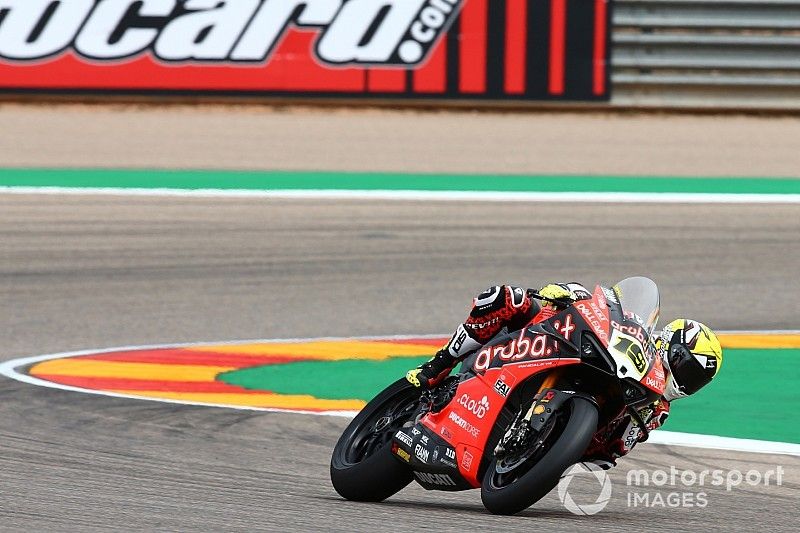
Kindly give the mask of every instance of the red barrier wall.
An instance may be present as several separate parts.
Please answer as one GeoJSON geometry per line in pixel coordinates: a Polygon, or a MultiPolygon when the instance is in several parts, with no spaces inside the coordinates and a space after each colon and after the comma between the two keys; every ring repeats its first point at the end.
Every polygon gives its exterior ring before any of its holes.
{"type": "Polygon", "coordinates": [[[225,2],[210,0],[0,0],[0,92],[166,94],[214,94],[441,99],[541,100],[608,100],[610,0],[229,0],[225,2]]]}

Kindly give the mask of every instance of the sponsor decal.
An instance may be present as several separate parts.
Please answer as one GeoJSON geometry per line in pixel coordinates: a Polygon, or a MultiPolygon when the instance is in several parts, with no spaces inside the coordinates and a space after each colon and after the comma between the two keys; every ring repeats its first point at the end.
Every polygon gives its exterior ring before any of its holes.
{"type": "Polygon", "coordinates": [[[535,2],[529,7],[530,17],[512,17],[487,9],[487,0],[175,0],[0,0],[0,89],[99,91],[185,91],[333,96],[417,96],[425,98],[607,100],[609,95],[608,70],[610,47],[584,47],[585,42],[605,42],[611,27],[605,3],[579,2],[566,18],[551,16],[549,6],[535,2]],[[524,61],[528,50],[535,50],[545,58],[557,53],[561,66],[574,65],[565,71],[524,61]],[[565,41],[550,41],[542,38],[558,20],[564,21],[565,41]],[[530,28],[528,19],[540,21],[530,28]]]}
{"type": "Polygon", "coordinates": [[[495,317],[481,322],[475,322],[463,325],[469,329],[474,331],[484,329],[489,327],[500,322],[501,319],[499,317],[495,317]]]}
{"type": "Polygon", "coordinates": [[[603,287],[602,291],[606,299],[611,302],[615,304],[619,304],[619,301],[614,291],[611,289],[603,287]]]}
{"type": "Polygon", "coordinates": [[[643,326],[644,326],[645,322],[644,321],[640,316],[634,313],[628,311],[624,311],[623,316],[628,319],[632,320],[643,326]]]}
{"type": "Polygon", "coordinates": [[[598,314],[584,302],[580,302],[575,305],[575,307],[582,315],[587,323],[589,323],[593,330],[596,336],[604,342],[608,344],[609,338],[603,323],[608,321],[604,313],[598,314]]]}
{"type": "Polygon", "coordinates": [[[571,333],[576,329],[573,323],[573,318],[571,314],[567,314],[564,320],[563,326],[559,320],[554,321],[554,327],[565,339],[570,340],[571,333]]]}
{"type": "Polygon", "coordinates": [[[0,11],[6,15],[0,26],[0,57],[20,61],[42,60],[68,50],[93,61],[117,61],[147,54],[165,63],[181,63],[191,61],[245,63],[269,62],[279,42],[290,28],[317,28],[320,33],[313,52],[320,62],[337,65],[384,65],[415,66],[425,61],[460,10],[464,0],[238,0],[234,2],[220,2],[216,0],[63,0],[56,2],[45,0],[1,0],[0,11]]]}
{"type": "Polygon", "coordinates": [[[607,323],[608,321],[606,314],[600,306],[593,301],[588,302],[593,311],[601,322],[607,323]]]}
{"type": "Polygon", "coordinates": [[[601,286],[597,286],[594,293],[594,297],[600,307],[604,309],[608,307],[608,303],[604,292],[601,286]]]}
{"type": "Polygon", "coordinates": [[[662,364],[662,360],[657,355],[654,359],[654,363],[652,368],[645,381],[646,385],[658,391],[663,391],[666,383],[665,374],[662,364]]]}
{"type": "Polygon", "coordinates": [[[474,426],[454,412],[450,412],[449,419],[455,423],[459,427],[464,430],[468,433],[472,435],[472,437],[477,438],[480,433],[480,430],[474,426]]]}
{"type": "Polygon", "coordinates": [[[458,400],[459,404],[467,409],[478,418],[481,419],[485,417],[490,408],[487,396],[483,396],[479,401],[471,398],[468,394],[464,393],[458,400]]]}
{"type": "Polygon", "coordinates": [[[456,486],[456,484],[450,476],[446,474],[437,474],[421,472],[414,472],[414,474],[417,478],[420,481],[427,484],[443,486],[456,486]]]}
{"type": "Polygon", "coordinates": [[[451,468],[457,468],[455,462],[455,452],[452,448],[448,448],[440,446],[437,446],[434,450],[432,458],[433,462],[437,462],[451,468]]]}
{"type": "Polygon", "coordinates": [[[398,431],[395,436],[398,440],[410,448],[411,447],[413,446],[413,442],[411,437],[403,432],[402,431],[398,431]]]}
{"type": "Polygon", "coordinates": [[[444,437],[449,440],[453,438],[451,433],[446,427],[442,426],[440,430],[440,434],[444,437]]]}
{"type": "Polygon", "coordinates": [[[423,435],[421,438],[421,441],[422,443],[427,445],[429,441],[429,439],[427,435],[423,435]]]}
{"type": "Polygon", "coordinates": [[[625,437],[624,442],[625,449],[628,450],[632,449],[639,440],[640,431],[639,427],[632,423],[631,424],[628,429],[628,431],[625,437]]]}
{"type": "Polygon", "coordinates": [[[451,341],[449,348],[452,354],[458,355],[468,337],[468,335],[462,324],[458,328],[451,341]]]}
{"type": "Polygon", "coordinates": [[[417,436],[421,434],[421,431],[416,428],[417,427],[412,427],[411,432],[413,436],[417,436]]]}
{"type": "Polygon", "coordinates": [[[617,330],[633,337],[640,341],[641,343],[645,343],[646,338],[643,329],[639,326],[634,326],[621,324],[613,320],[611,322],[612,327],[617,330]]]}
{"type": "Polygon", "coordinates": [[[556,349],[551,343],[551,339],[546,335],[537,335],[533,337],[526,336],[526,330],[522,330],[517,338],[504,345],[494,346],[485,348],[479,352],[473,367],[478,373],[486,370],[490,367],[492,360],[496,357],[505,362],[514,361],[518,361],[527,358],[538,358],[552,355],[556,349]]]}
{"type": "Polygon", "coordinates": [[[507,397],[511,390],[510,386],[503,381],[502,376],[494,383],[494,388],[497,393],[503,397],[507,397]]]}
{"type": "Polygon", "coordinates": [[[417,444],[414,449],[414,453],[417,458],[423,463],[427,463],[429,456],[429,451],[420,444],[417,444]]]}
{"type": "Polygon", "coordinates": [[[470,452],[465,450],[462,456],[461,465],[466,471],[470,471],[472,466],[474,456],[470,452]]]}
{"type": "Polygon", "coordinates": [[[402,459],[406,462],[410,462],[410,454],[401,448],[395,443],[393,443],[391,449],[392,453],[396,455],[402,459]]]}
{"type": "Polygon", "coordinates": [[[653,388],[653,389],[662,391],[665,386],[664,380],[660,380],[654,379],[648,376],[644,379],[647,386],[653,388]]]}
{"type": "Polygon", "coordinates": [[[552,359],[547,359],[545,360],[528,362],[518,363],[515,364],[515,368],[524,369],[542,369],[554,366],[558,364],[560,360],[552,359]]]}

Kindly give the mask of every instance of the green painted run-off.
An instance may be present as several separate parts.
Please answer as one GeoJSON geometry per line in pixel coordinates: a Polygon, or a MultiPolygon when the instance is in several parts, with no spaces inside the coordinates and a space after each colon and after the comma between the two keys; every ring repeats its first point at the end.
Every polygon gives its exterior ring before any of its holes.
{"type": "MultiPolygon", "coordinates": [[[[797,422],[800,409],[800,349],[775,350],[726,349],[724,364],[717,378],[695,396],[673,402],[670,418],[665,426],[667,430],[734,437],[800,443],[800,426],[797,422]]],[[[266,390],[286,394],[312,394],[319,398],[369,400],[387,385],[427,358],[396,357],[383,361],[350,360],[330,362],[318,361],[256,367],[223,374],[219,377],[222,381],[251,389],[266,390]]]]}
{"type": "Polygon", "coordinates": [[[190,190],[206,189],[263,191],[268,190],[352,190],[504,192],[671,193],[770,194],[800,194],[800,179],[750,178],[625,177],[603,176],[533,176],[511,175],[363,173],[337,172],[258,172],[236,171],[71,169],[0,169],[0,186],[15,187],[120,188],[167,189],[190,190]]]}

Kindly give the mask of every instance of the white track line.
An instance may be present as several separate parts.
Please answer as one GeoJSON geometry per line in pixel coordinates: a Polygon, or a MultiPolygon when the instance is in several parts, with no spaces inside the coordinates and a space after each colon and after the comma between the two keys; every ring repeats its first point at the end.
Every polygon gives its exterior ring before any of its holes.
{"type": "MultiPolygon", "coordinates": [[[[260,339],[233,341],[179,343],[175,344],[132,346],[67,352],[14,359],[0,363],[0,375],[28,384],[61,390],[119,398],[153,401],[172,404],[225,408],[252,411],[307,414],[319,416],[354,417],[357,411],[312,411],[255,407],[144,397],[128,394],[94,390],[54,383],[19,372],[16,370],[41,362],[56,359],[122,351],[183,348],[210,345],[220,345],[233,346],[243,344],[266,343],[293,343],[327,341],[370,340],[397,340],[444,338],[448,335],[396,335],[390,336],[332,337],[274,339],[260,339]]],[[[725,437],[658,430],[652,433],[648,443],[657,444],[771,454],[800,455],[800,444],[725,437]]],[[[738,331],[718,333],[773,334],[798,334],[796,330],[787,331],[775,330],[767,332],[738,331]]]]}
{"type": "Polygon", "coordinates": [[[312,199],[335,200],[382,200],[437,201],[550,202],[613,203],[763,204],[800,204],[800,194],[736,194],[714,193],[648,193],[626,192],[524,192],[468,191],[370,190],[282,190],[212,189],[126,188],[72,187],[28,187],[0,186],[0,194],[88,195],[215,198],[312,199]]]}
{"type": "Polygon", "coordinates": [[[778,442],[697,434],[657,430],[652,432],[647,442],[654,444],[670,445],[713,449],[735,451],[790,455],[800,456],[800,444],[778,442]]]}
{"type": "Polygon", "coordinates": [[[243,344],[270,343],[300,343],[314,341],[381,340],[404,340],[411,339],[444,338],[446,335],[396,335],[392,336],[330,337],[307,338],[261,339],[230,341],[219,341],[129,346],[110,348],[84,350],[19,358],[0,363],[0,375],[28,384],[61,390],[119,398],[153,401],[172,404],[214,407],[254,411],[305,414],[323,416],[354,417],[358,411],[313,411],[233,405],[146,397],[114,392],[89,389],[50,382],[16,371],[20,369],[41,362],[57,359],[126,351],[185,348],[210,345],[219,346],[233,346],[243,344]]]}

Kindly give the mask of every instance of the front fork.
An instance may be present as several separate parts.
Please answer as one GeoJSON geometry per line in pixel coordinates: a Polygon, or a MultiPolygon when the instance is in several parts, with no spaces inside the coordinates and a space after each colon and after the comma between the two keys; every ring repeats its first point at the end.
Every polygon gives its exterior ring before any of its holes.
{"type": "Polygon", "coordinates": [[[563,391],[556,388],[562,375],[561,369],[554,369],[541,384],[532,404],[524,415],[520,411],[494,450],[495,455],[498,459],[530,446],[534,436],[541,434],[557,411],[569,400],[577,394],[586,398],[596,405],[596,401],[593,397],[573,391],[563,391]]]}
{"type": "Polygon", "coordinates": [[[545,407],[544,404],[550,403],[554,398],[557,391],[551,390],[557,383],[561,374],[560,369],[554,369],[545,378],[539,388],[532,404],[524,416],[520,410],[509,428],[500,440],[494,451],[496,457],[501,458],[522,448],[528,446],[530,439],[534,432],[532,422],[534,415],[545,413],[552,414],[553,407],[545,407]]]}
{"type": "Polygon", "coordinates": [[[552,398],[552,396],[543,402],[542,400],[551,392],[547,389],[553,389],[557,384],[562,373],[561,369],[557,368],[549,373],[541,384],[537,393],[534,397],[534,401],[523,419],[530,424],[534,414],[541,414],[533,412],[544,403],[548,403],[552,398]]]}

